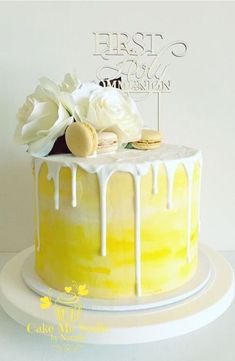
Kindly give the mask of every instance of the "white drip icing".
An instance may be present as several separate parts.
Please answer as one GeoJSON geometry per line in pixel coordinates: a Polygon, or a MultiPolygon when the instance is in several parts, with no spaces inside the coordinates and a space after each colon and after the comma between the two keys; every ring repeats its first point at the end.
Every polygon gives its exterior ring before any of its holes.
{"type": "Polygon", "coordinates": [[[115,153],[109,155],[105,154],[86,158],[75,158],[70,155],[49,156],[51,158],[40,158],[35,162],[36,188],[37,227],[38,241],[38,251],[40,248],[40,229],[39,210],[38,187],[38,176],[41,164],[45,161],[48,165],[48,179],[54,179],[55,188],[54,194],[55,208],[59,209],[59,174],[61,166],[70,167],[72,175],[72,207],[77,207],[77,168],[78,166],[90,173],[96,173],[98,178],[100,193],[100,222],[101,256],[106,256],[107,252],[107,188],[110,177],[114,172],[126,172],[131,174],[133,178],[135,195],[134,201],[135,211],[135,261],[136,293],[139,297],[142,293],[141,286],[141,208],[140,203],[141,181],[141,177],[147,173],[152,166],[152,191],[155,195],[158,191],[157,180],[159,169],[161,163],[165,166],[167,177],[168,194],[167,195],[167,207],[172,209],[173,203],[173,189],[175,174],[177,168],[179,164],[183,164],[187,175],[188,183],[187,239],[187,262],[191,261],[190,243],[191,233],[192,194],[193,172],[196,160],[201,163],[201,156],[200,152],[184,147],[171,146],[163,144],[158,150],[149,152],[136,150],[125,150],[115,153]]]}
{"type": "Polygon", "coordinates": [[[153,162],[152,163],[152,192],[153,194],[157,194],[158,190],[158,181],[157,183],[158,174],[160,163],[159,161],[155,161],[153,162]]]}
{"type": "Polygon", "coordinates": [[[199,191],[198,208],[198,230],[200,233],[201,227],[201,220],[200,216],[201,200],[201,196],[200,198],[201,191],[202,175],[202,163],[203,163],[201,155],[200,155],[197,160],[198,160],[200,168],[199,179],[199,191]]]}
{"type": "Polygon", "coordinates": [[[140,195],[141,177],[138,173],[134,176],[135,194],[135,270],[136,294],[137,296],[141,296],[142,291],[141,286],[141,217],[140,208],[141,210],[140,203],[140,195]]]}
{"type": "Polygon", "coordinates": [[[107,250],[107,242],[106,238],[107,228],[107,188],[108,181],[111,174],[105,168],[101,168],[98,172],[97,174],[99,183],[100,195],[100,219],[101,235],[100,233],[101,241],[101,256],[106,256],[107,250]]]}
{"type": "Polygon", "coordinates": [[[41,170],[41,166],[44,162],[44,160],[42,159],[34,159],[35,178],[35,200],[36,218],[36,224],[37,242],[37,248],[36,246],[38,253],[40,250],[40,220],[39,203],[39,181],[38,183],[40,168],[41,170]]]}
{"type": "Polygon", "coordinates": [[[75,164],[71,164],[70,169],[71,167],[71,176],[72,182],[71,186],[72,192],[72,201],[71,203],[72,207],[77,207],[77,165],[75,164]]]}
{"type": "Polygon", "coordinates": [[[48,173],[47,178],[49,181],[52,179],[54,183],[54,205],[56,210],[60,209],[59,208],[59,181],[60,167],[61,169],[60,164],[53,163],[47,162],[48,169],[48,173]]]}
{"type": "Polygon", "coordinates": [[[187,175],[188,187],[188,196],[187,215],[187,261],[188,263],[191,262],[191,232],[192,212],[192,195],[193,179],[194,163],[193,163],[189,160],[184,160],[183,164],[187,175]]]}
{"type": "Polygon", "coordinates": [[[175,175],[176,169],[179,163],[178,161],[174,160],[175,161],[168,162],[164,162],[165,170],[166,168],[167,178],[168,193],[167,198],[167,208],[170,209],[172,208],[173,188],[175,175]]]}

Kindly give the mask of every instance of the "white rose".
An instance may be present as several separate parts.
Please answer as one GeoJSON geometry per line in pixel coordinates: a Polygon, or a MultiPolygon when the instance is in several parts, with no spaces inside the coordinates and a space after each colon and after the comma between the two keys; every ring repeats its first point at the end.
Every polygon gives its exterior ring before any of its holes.
{"type": "Polygon", "coordinates": [[[66,109],[60,100],[60,88],[53,82],[46,78],[42,78],[39,85],[36,89],[34,93],[27,97],[25,104],[19,109],[18,116],[18,123],[15,134],[15,141],[20,144],[27,144],[29,153],[35,156],[45,156],[50,152],[57,138],[64,134],[66,128],[73,120],[70,113],[66,109]]]}
{"type": "Polygon", "coordinates": [[[75,74],[66,74],[62,83],[60,87],[60,101],[71,115],[78,121],[85,120],[85,116],[87,112],[90,94],[96,89],[100,86],[93,82],[87,83],[82,84],[75,74]]]}
{"type": "Polygon", "coordinates": [[[66,74],[62,83],[60,87],[60,95],[59,97],[61,102],[69,113],[73,116],[75,112],[75,108],[76,94],[80,92],[81,82],[77,77],[76,75],[72,74],[66,74]]]}
{"type": "Polygon", "coordinates": [[[82,87],[80,86],[82,85],[80,80],[75,73],[67,73],[66,75],[65,73],[64,79],[60,87],[61,91],[72,93],[73,92],[78,88],[82,87]]]}
{"type": "Polygon", "coordinates": [[[131,97],[120,90],[112,87],[104,87],[98,86],[90,93],[86,114],[80,111],[80,116],[82,121],[85,120],[91,123],[98,131],[109,130],[116,132],[120,143],[126,143],[137,140],[140,138],[143,122],[134,100],[131,97]]]}

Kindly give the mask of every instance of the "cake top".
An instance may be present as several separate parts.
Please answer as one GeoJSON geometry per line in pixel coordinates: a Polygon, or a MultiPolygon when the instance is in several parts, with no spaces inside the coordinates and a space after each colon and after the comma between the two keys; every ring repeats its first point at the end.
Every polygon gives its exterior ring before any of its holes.
{"type": "Polygon", "coordinates": [[[117,167],[119,165],[124,165],[130,163],[134,165],[142,164],[149,164],[156,161],[171,161],[182,162],[185,160],[193,158],[200,159],[201,155],[201,152],[195,149],[183,146],[172,145],[168,144],[161,144],[162,146],[157,149],[146,152],[147,151],[132,149],[120,149],[114,152],[97,154],[93,156],[85,157],[75,157],[70,154],[63,154],[51,155],[47,157],[34,157],[42,161],[48,161],[56,163],[67,166],[71,166],[72,164],[76,164],[80,166],[90,172],[96,172],[100,167],[105,166],[117,167]]]}

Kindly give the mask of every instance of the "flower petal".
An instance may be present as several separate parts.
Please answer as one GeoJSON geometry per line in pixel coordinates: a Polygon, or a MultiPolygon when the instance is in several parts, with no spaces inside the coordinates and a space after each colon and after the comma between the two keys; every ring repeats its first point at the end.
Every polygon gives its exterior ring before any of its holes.
{"type": "Polygon", "coordinates": [[[114,131],[117,135],[120,143],[126,143],[138,139],[140,136],[143,123],[142,119],[135,103],[131,97],[120,90],[108,86],[107,88],[95,89],[90,96],[86,118],[98,131],[103,129],[114,131]]]}
{"type": "Polygon", "coordinates": [[[60,122],[55,126],[48,131],[40,131],[39,134],[41,137],[37,140],[33,142],[28,145],[28,150],[31,155],[36,156],[46,156],[51,150],[52,149],[55,142],[58,137],[63,135],[68,125],[70,125],[73,121],[73,117],[69,117],[60,122]]]}
{"type": "Polygon", "coordinates": [[[42,77],[40,80],[40,85],[42,93],[44,93],[48,98],[52,100],[56,103],[58,104],[58,102],[60,91],[59,86],[55,83],[49,79],[45,77],[42,77]]]}
{"type": "Polygon", "coordinates": [[[65,73],[64,79],[60,87],[61,91],[63,92],[67,92],[71,93],[81,86],[81,82],[78,78],[76,74],[67,73],[66,75],[65,73]]]}

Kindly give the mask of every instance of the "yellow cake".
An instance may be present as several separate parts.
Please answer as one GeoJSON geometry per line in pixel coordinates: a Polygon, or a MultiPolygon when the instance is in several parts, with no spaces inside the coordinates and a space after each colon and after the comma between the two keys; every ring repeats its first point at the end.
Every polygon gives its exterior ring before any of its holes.
{"type": "Polygon", "coordinates": [[[194,275],[197,268],[201,166],[201,152],[185,147],[162,144],[159,149],[146,151],[130,149],[124,149],[114,153],[97,155],[85,158],[78,158],[71,155],[52,155],[45,157],[34,157],[35,197],[36,208],[35,216],[36,272],[49,286],[61,291],[73,281],[87,286],[89,297],[107,299],[128,298],[134,296],[147,296],[172,290],[184,284],[194,275]]]}
{"type": "Polygon", "coordinates": [[[134,299],[134,304],[140,302],[135,298],[161,294],[180,287],[190,280],[197,271],[201,166],[201,152],[182,146],[162,144],[162,137],[159,129],[145,128],[143,119],[133,98],[127,93],[111,86],[103,87],[93,82],[83,83],[73,74],[66,74],[62,83],[57,84],[46,78],[41,78],[38,85],[19,110],[15,139],[18,143],[27,145],[27,150],[34,158],[35,196],[35,268],[37,273],[47,286],[65,292],[74,284],[83,286],[88,292],[87,296],[94,299],[117,300],[134,299]]]}

